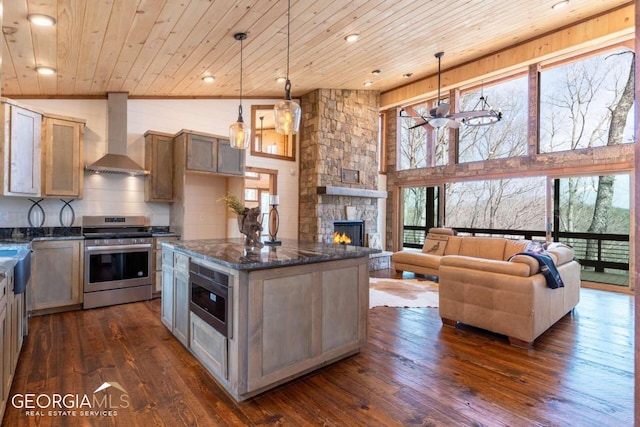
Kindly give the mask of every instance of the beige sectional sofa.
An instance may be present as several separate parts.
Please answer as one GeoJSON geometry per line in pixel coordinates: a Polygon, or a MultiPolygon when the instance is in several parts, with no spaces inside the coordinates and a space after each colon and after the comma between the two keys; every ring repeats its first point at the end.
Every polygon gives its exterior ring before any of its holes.
{"type": "Polygon", "coordinates": [[[580,280],[580,265],[574,258],[573,248],[552,242],[545,251],[550,255],[564,283],[564,287],[553,289],[548,287],[537,260],[525,255],[515,255],[528,249],[532,242],[486,237],[456,237],[451,229],[430,229],[422,252],[401,251],[393,254],[392,259],[397,271],[409,271],[439,277],[439,311],[444,325],[454,326],[459,322],[508,336],[512,345],[530,347],[536,338],[575,307],[579,303],[580,280]]]}

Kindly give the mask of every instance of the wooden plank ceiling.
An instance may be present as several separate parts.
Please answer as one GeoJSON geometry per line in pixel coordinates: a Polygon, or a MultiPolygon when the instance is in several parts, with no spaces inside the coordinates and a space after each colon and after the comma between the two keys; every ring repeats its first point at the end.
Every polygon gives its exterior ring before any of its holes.
{"type": "MultiPolygon", "coordinates": [[[[238,97],[239,90],[240,44],[232,36],[239,31],[249,33],[244,45],[243,96],[248,97],[282,97],[284,86],[274,80],[286,72],[287,0],[4,0],[2,63],[2,95],[10,97],[72,97],[103,96],[110,91],[126,91],[133,97],[238,97]],[[58,21],[54,27],[35,27],[25,19],[30,12],[52,15],[58,21]],[[58,73],[53,76],[40,76],[33,71],[37,65],[54,67],[58,73]],[[215,76],[215,83],[207,84],[200,79],[206,75],[215,76]]],[[[444,51],[443,70],[632,2],[625,0],[572,0],[562,9],[554,10],[550,7],[559,0],[468,0],[446,1],[384,0],[291,0],[290,74],[293,96],[299,96],[317,88],[365,89],[364,81],[374,82],[368,89],[386,91],[434,74],[437,70],[436,52],[444,51]],[[343,38],[353,32],[361,34],[358,41],[348,44],[343,38]],[[402,78],[404,73],[412,73],[411,78],[402,78]],[[382,71],[377,76],[370,73],[377,69],[382,71]]]]}

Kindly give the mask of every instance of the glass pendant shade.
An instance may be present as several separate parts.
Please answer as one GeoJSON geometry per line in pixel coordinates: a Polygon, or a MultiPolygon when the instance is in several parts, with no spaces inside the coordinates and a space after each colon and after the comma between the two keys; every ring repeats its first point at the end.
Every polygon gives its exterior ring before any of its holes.
{"type": "Polygon", "coordinates": [[[301,108],[295,101],[284,99],[274,105],[275,123],[275,131],[280,134],[287,135],[293,135],[298,131],[301,117],[301,108]]]}
{"type": "Polygon", "coordinates": [[[241,149],[245,149],[249,148],[250,144],[250,137],[251,131],[250,127],[245,124],[241,116],[240,116],[237,122],[234,123],[229,126],[229,130],[230,142],[232,148],[241,149]]]}

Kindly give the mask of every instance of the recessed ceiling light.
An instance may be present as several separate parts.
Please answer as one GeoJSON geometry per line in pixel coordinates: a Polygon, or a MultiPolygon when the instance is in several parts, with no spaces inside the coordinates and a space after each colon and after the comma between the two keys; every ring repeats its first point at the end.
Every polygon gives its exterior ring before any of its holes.
{"type": "Polygon", "coordinates": [[[377,75],[381,74],[381,70],[380,69],[376,69],[372,71],[371,70],[371,74],[377,75]]]}
{"type": "Polygon", "coordinates": [[[412,73],[406,73],[401,76],[404,78],[409,78],[414,74],[412,73]]]}
{"type": "Polygon", "coordinates": [[[205,76],[201,79],[206,83],[211,83],[215,81],[215,77],[213,76],[205,76]]]}
{"type": "Polygon", "coordinates": [[[27,18],[32,24],[40,26],[51,26],[55,24],[56,22],[55,18],[52,17],[47,15],[41,14],[30,14],[26,16],[28,17],[27,18]]]}
{"type": "Polygon", "coordinates": [[[50,67],[43,66],[39,66],[35,68],[36,72],[43,75],[52,75],[56,73],[56,71],[54,68],[50,67]]]}
{"type": "Polygon", "coordinates": [[[359,39],[360,34],[358,33],[354,33],[346,36],[345,39],[348,42],[354,42],[359,39]]]}
{"type": "Polygon", "coordinates": [[[276,80],[276,82],[281,83],[285,83],[286,81],[286,77],[277,77],[276,80]]]}
{"type": "Polygon", "coordinates": [[[366,87],[372,86],[373,84],[373,82],[369,81],[365,82],[362,84],[366,87]]]}
{"type": "Polygon", "coordinates": [[[565,0],[561,1],[552,5],[552,9],[554,9],[554,10],[562,8],[568,5],[569,1],[568,0],[565,0]]]}

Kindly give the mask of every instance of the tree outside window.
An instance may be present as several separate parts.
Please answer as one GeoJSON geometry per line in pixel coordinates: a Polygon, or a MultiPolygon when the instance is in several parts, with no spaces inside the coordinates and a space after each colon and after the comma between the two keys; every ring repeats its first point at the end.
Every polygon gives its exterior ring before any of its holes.
{"type": "Polygon", "coordinates": [[[504,81],[493,85],[474,88],[474,89],[461,92],[460,111],[472,111],[482,95],[493,108],[502,112],[502,119],[494,124],[479,126],[464,126],[460,128],[458,161],[462,163],[520,156],[527,155],[527,135],[528,89],[527,76],[504,81]]]}
{"type": "MultiPolygon", "coordinates": [[[[420,120],[415,120],[412,118],[401,118],[399,127],[400,133],[400,152],[398,169],[403,170],[439,166],[448,165],[449,128],[436,129],[428,125],[414,127],[420,120]]],[[[418,114],[427,117],[429,116],[429,109],[436,107],[437,100],[432,100],[423,104],[412,107],[418,114]]],[[[443,98],[442,102],[449,102],[443,98]]]]}
{"type": "Polygon", "coordinates": [[[543,69],[540,76],[540,152],[546,153],[628,143],[634,142],[633,129],[634,99],[633,52],[624,46],[611,51],[605,52],[553,67],[543,69]]]}

